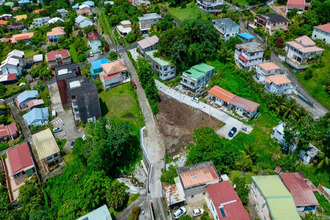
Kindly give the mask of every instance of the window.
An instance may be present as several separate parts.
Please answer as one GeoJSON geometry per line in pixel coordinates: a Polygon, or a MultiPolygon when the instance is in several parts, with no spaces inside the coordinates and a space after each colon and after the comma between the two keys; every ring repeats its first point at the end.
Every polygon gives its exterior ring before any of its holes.
{"type": "Polygon", "coordinates": [[[192,195],[191,198],[194,198],[194,195],[192,195]]]}
{"type": "Polygon", "coordinates": [[[203,196],[204,195],[207,193],[203,192],[203,196]]]}
{"type": "Polygon", "coordinates": [[[226,217],[226,214],[223,208],[223,206],[220,206],[220,208],[219,206],[220,212],[222,216],[222,217],[226,217]]]}

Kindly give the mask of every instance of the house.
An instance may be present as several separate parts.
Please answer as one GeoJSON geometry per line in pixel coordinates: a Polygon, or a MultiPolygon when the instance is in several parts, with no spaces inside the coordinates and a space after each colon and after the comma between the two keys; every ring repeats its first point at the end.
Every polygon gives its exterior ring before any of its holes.
{"type": "Polygon", "coordinates": [[[264,59],[263,56],[265,49],[263,49],[261,45],[254,41],[252,42],[251,42],[240,44],[235,45],[235,55],[234,53],[235,60],[237,65],[242,68],[250,71],[250,70],[254,69],[257,64],[263,63],[264,59]]]}
{"type": "Polygon", "coordinates": [[[21,110],[27,107],[27,104],[29,101],[37,98],[39,94],[37,90],[27,90],[19,94],[15,100],[16,106],[17,106],[19,110],[21,110]]]}
{"type": "Polygon", "coordinates": [[[36,10],[35,10],[31,13],[35,14],[38,14],[43,11],[45,10],[43,9],[38,9],[36,10]]]}
{"type": "Polygon", "coordinates": [[[33,64],[37,64],[36,65],[44,62],[43,54],[35,54],[37,55],[33,55],[33,64]]]}
{"type": "Polygon", "coordinates": [[[216,19],[211,21],[213,22],[215,27],[220,33],[221,38],[225,41],[229,40],[232,37],[236,37],[239,32],[239,25],[238,25],[232,20],[228,18],[224,18],[220,19],[216,19]]]}
{"type": "Polygon", "coordinates": [[[80,28],[84,28],[89,26],[93,26],[93,24],[92,20],[89,19],[89,18],[79,15],[75,20],[75,24],[80,28]]]}
{"type": "Polygon", "coordinates": [[[302,13],[310,7],[310,3],[308,3],[304,0],[288,0],[286,7],[286,13],[287,13],[293,9],[296,8],[298,9],[298,14],[301,14],[302,13]]]}
{"type": "Polygon", "coordinates": [[[15,83],[17,80],[17,74],[2,74],[1,72],[1,68],[0,71],[0,83],[6,84],[15,83]]]}
{"type": "Polygon", "coordinates": [[[76,124],[77,126],[80,121],[88,122],[91,121],[95,121],[102,117],[98,94],[96,85],[84,76],[80,76],[68,79],[67,82],[68,94],[70,98],[72,110],[76,124]]]}
{"type": "Polygon", "coordinates": [[[92,52],[95,53],[99,52],[101,47],[102,47],[102,42],[98,33],[94,31],[93,31],[89,33],[88,34],[88,43],[90,47],[92,52]]]}
{"type": "MultiPolygon", "coordinates": [[[[72,6],[72,9],[76,10],[79,9],[79,3],[76,3],[76,4],[72,6]]],[[[72,0],[70,0],[70,1],[71,1],[72,0]]],[[[73,0],[72,1],[73,3],[73,0]]]]}
{"type": "Polygon", "coordinates": [[[242,33],[241,33],[237,35],[238,37],[242,42],[242,43],[246,43],[250,42],[255,41],[255,37],[252,35],[246,32],[242,33]]]}
{"type": "Polygon", "coordinates": [[[317,55],[321,55],[324,49],[321,48],[316,46],[315,42],[313,42],[310,38],[306,36],[303,36],[298,38],[294,41],[290,41],[286,43],[286,45],[285,49],[287,58],[291,60],[300,64],[303,64],[317,55]]]}
{"type": "Polygon", "coordinates": [[[218,174],[212,162],[211,161],[183,167],[177,168],[177,172],[184,191],[186,201],[188,203],[204,199],[206,192],[206,186],[214,184],[219,183],[221,179],[218,174]]]}
{"type": "Polygon", "coordinates": [[[158,43],[159,39],[155,34],[154,36],[146,38],[137,42],[137,46],[142,56],[145,56],[145,52],[156,50],[157,50],[158,43]]]}
{"type": "Polygon", "coordinates": [[[259,14],[255,15],[254,24],[258,27],[265,27],[267,31],[268,31],[270,35],[274,34],[277,30],[283,30],[287,31],[290,20],[285,17],[282,15],[274,13],[269,13],[271,14],[259,14]]]}
{"type": "Polygon", "coordinates": [[[89,8],[90,10],[90,6],[82,4],[78,6],[78,9],[89,8]]]}
{"type": "Polygon", "coordinates": [[[63,50],[53,51],[50,52],[46,54],[46,62],[48,63],[49,67],[49,68],[53,69],[58,66],[65,64],[70,64],[71,62],[71,57],[68,50],[64,49],[63,50]]]}
{"type": "Polygon", "coordinates": [[[78,220],[112,220],[111,214],[110,214],[109,210],[105,204],[97,209],[77,219],[78,220]]]}
{"type": "Polygon", "coordinates": [[[12,36],[11,41],[13,43],[17,43],[17,42],[22,40],[26,43],[28,43],[33,36],[34,36],[34,32],[29,32],[31,33],[27,33],[17,34],[12,36]]]}
{"type": "Polygon", "coordinates": [[[46,16],[48,17],[34,18],[33,21],[35,26],[40,27],[48,24],[48,22],[50,19],[50,17],[46,16]]]}
{"type": "Polygon", "coordinates": [[[34,99],[30,101],[27,103],[27,105],[29,110],[33,110],[32,109],[37,107],[41,107],[45,104],[43,100],[44,99],[34,99]]]}
{"type": "Polygon", "coordinates": [[[24,51],[19,50],[15,49],[14,50],[8,53],[7,58],[13,58],[18,60],[19,62],[19,66],[23,68],[26,64],[24,56],[25,56],[25,55],[24,51]]]}
{"type": "Polygon", "coordinates": [[[127,69],[124,65],[123,60],[117,60],[112,62],[104,64],[101,65],[103,69],[103,73],[102,71],[99,75],[106,91],[114,87],[123,83],[127,80],[128,76],[127,75],[127,69]]]}
{"type": "Polygon", "coordinates": [[[164,81],[174,78],[176,75],[176,67],[167,61],[162,58],[158,57],[155,57],[154,54],[157,51],[153,50],[155,51],[149,51],[145,53],[146,58],[151,61],[151,66],[153,70],[157,71],[158,75],[159,78],[164,81]]]}
{"type": "Polygon", "coordinates": [[[312,39],[319,39],[324,41],[328,44],[330,44],[330,22],[328,23],[323,25],[317,26],[315,26],[312,34],[312,39]]]}
{"type": "Polygon", "coordinates": [[[85,16],[91,16],[92,14],[92,13],[91,9],[87,6],[88,7],[81,7],[83,8],[78,7],[81,9],[76,10],[76,12],[78,15],[85,16]]]}
{"type": "Polygon", "coordinates": [[[242,116],[244,116],[250,118],[254,117],[257,113],[258,107],[261,105],[257,103],[243,98],[238,96],[236,96],[229,102],[230,106],[230,109],[235,109],[236,113],[242,116]]]}
{"type": "Polygon", "coordinates": [[[36,153],[35,157],[38,161],[43,167],[45,171],[45,172],[49,172],[50,168],[54,167],[57,163],[61,162],[60,150],[52,133],[50,129],[48,128],[44,130],[32,135],[33,144],[33,148],[34,148],[36,153]]]}
{"type": "Polygon", "coordinates": [[[197,0],[196,3],[197,6],[204,11],[209,12],[215,11],[217,10],[221,10],[222,6],[223,8],[224,1],[222,0],[197,0]]]}
{"type": "Polygon", "coordinates": [[[272,62],[264,62],[266,63],[261,63],[257,65],[256,66],[256,78],[259,82],[264,83],[266,78],[270,76],[276,75],[280,74],[280,67],[279,67],[275,64],[272,62]]]}
{"type": "Polygon", "coordinates": [[[9,21],[4,20],[0,20],[0,25],[2,26],[6,26],[7,25],[9,21]]]}
{"type": "Polygon", "coordinates": [[[164,183],[162,184],[164,193],[165,195],[165,201],[167,205],[168,209],[172,210],[174,207],[178,207],[184,205],[185,203],[185,196],[182,185],[180,182],[179,177],[176,177],[174,178],[175,184],[171,185],[167,185],[164,183]]]}
{"type": "Polygon", "coordinates": [[[309,163],[317,156],[320,151],[319,149],[310,143],[309,144],[308,148],[300,151],[299,158],[302,162],[305,165],[311,164],[309,163]]]}
{"type": "Polygon", "coordinates": [[[58,9],[57,12],[60,13],[61,17],[64,18],[67,16],[68,12],[67,10],[62,8],[63,9],[58,9]]]}
{"type": "Polygon", "coordinates": [[[215,68],[209,65],[202,63],[201,63],[192,67],[188,70],[182,73],[182,79],[181,83],[183,87],[187,89],[195,92],[199,92],[202,87],[206,85],[211,78],[212,76],[215,72],[215,68]]]}
{"type": "Polygon", "coordinates": [[[8,57],[1,63],[0,67],[1,71],[1,75],[11,75],[9,74],[21,75],[22,73],[22,67],[19,66],[19,60],[15,58],[9,57],[8,57]]]}
{"type": "Polygon", "coordinates": [[[36,168],[33,161],[29,148],[28,144],[26,142],[22,144],[11,148],[7,150],[6,155],[7,153],[7,157],[5,160],[6,178],[8,186],[9,196],[10,202],[13,202],[17,200],[19,196],[19,188],[25,184],[25,180],[30,178],[36,174],[36,168]]]}
{"type": "Polygon", "coordinates": [[[25,122],[28,127],[35,126],[41,126],[47,124],[48,124],[49,112],[48,106],[43,108],[34,108],[29,112],[25,114],[22,116],[25,122]]]}
{"type": "Polygon", "coordinates": [[[97,59],[99,60],[92,61],[91,64],[90,72],[92,77],[96,77],[97,76],[102,72],[103,72],[102,64],[105,64],[110,62],[106,59],[97,59]]]}
{"type": "Polygon", "coordinates": [[[18,5],[22,6],[22,5],[26,4],[30,4],[30,0],[19,0],[18,3],[18,5]]]}
{"type": "MultiPolygon", "coordinates": [[[[285,123],[281,121],[277,126],[273,128],[273,131],[271,135],[272,138],[278,141],[279,144],[282,145],[282,148],[287,151],[287,145],[285,141],[285,135],[284,133],[285,123]]],[[[291,146],[289,146],[289,152],[291,155],[296,148],[297,148],[297,144],[295,143],[291,146]]]]}
{"type": "Polygon", "coordinates": [[[258,215],[259,215],[260,219],[268,220],[272,219],[291,220],[300,220],[300,217],[297,211],[293,198],[282,182],[279,176],[275,175],[269,175],[267,176],[252,176],[252,184],[250,194],[250,202],[252,202],[258,215]]]}
{"type": "Polygon", "coordinates": [[[0,142],[8,140],[13,140],[18,137],[18,129],[16,125],[16,123],[12,123],[8,125],[1,124],[0,127],[0,142]]]}
{"type": "Polygon", "coordinates": [[[4,20],[8,20],[13,18],[13,15],[11,14],[2,14],[1,16],[0,14],[0,19],[4,20]]]}
{"type": "Polygon", "coordinates": [[[24,23],[22,22],[14,22],[9,25],[8,26],[8,30],[12,32],[12,31],[19,30],[23,30],[24,28],[24,23]]]}
{"type": "Polygon", "coordinates": [[[96,4],[92,1],[86,1],[81,4],[83,5],[87,5],[91,8],[93,8],[95,5],[96,4]]]}
{"type": "Polygon", "coordinates": [[[250,220],[250,217],[247,211],[244,207],[239,197],[229,181],[226,181],[206,186],[207,195],[206,200],[207,205],[212,214],[213,218],[219,220],[219,219],[234,220],[250,220]]]}
{"type": "Polygon", "coordinates": [[[286,187],[289,191],[292,196],[296,206],[298,212],[308,212],[310,211],[315,212],[316,209],[319,204],[314,194],[317,190],[313,184],[301,173],[296,172],[294,173],[280,173],[279,175],[283,182],[286,187]]]}
{"type": "Polygon", "coordinates": [[[142,34],[146,34],[151,27],[151,25],[156,25],[162,17],[159,15],[155,13],[150,13],[148,14],[144,14],[143,17],[138,17],[139,21],[139,25],[141,33],[142,34]]]}
{"type": "Polygon", "coordinates": [[[151,2],[147,0],[132,0],[132,4],[139,8],[143,5],[144,5],[148,8],[150,8],[151,4],[151,2]]]}
{"type": "Polygon", "coordinates": [[[124,20],[126,21],[122,21],[121,20],[120,25],[116,26],[116,29],[119,35],[123,37],[124,37],[129,33],[132,31],[131,24],[132,23],[128,20],[124,20]]]}
{"type": "Polygon", "coordinates": [[[48,22],[48,24],[53,24],[59,22],[64,22],[64,20],[58,17],[53,17],[55,18],[51,18],[48,22]]]}
{"type": "Polygon", "coordinates": [[[16,17],[16,21],[25,20],[27,19],[27,15],[25,14],[23,15],[17,15],[16,17]]]}
{"type": "Polygon", "coordinates": [[[228,107],[229,107],[229,102],[237,95],[235,95],[224,89],[216,85],[217,86],[212,87],[208,92],[209,95],[211,100],[215,101],[215,103],[221,106],[228,107]]]}
{"type": "Polygon", "coordinates": [[[57,42],[57,39],[63,36],[65,36],[66,32],[65,34],[64,27],[55,27],[51,29],[53,30],[52,31],[47,33],[48,42],[52,43],[53,42],[57,42]]]}
{"type": "Polygon", "coordinates": [[[71,99],[68,92],[67,81],[68,79],[75,78],[81,75],[80,68],[78,63],[71,63],[73,64],[62,65],[55,68],[55,75],[58,88],[62,105],[64,109],[70,108],[71,106],[71,99]]]}
{"type": "Polygon", "coordinates": [[[282,75],[274,75],[266,78],[265,83],[265,88],[267,92],[275,93],[275,94],[279,95],[283,94],[288,95],[292,93],[293,89],[291,82],[286,76],[282,75]]]}

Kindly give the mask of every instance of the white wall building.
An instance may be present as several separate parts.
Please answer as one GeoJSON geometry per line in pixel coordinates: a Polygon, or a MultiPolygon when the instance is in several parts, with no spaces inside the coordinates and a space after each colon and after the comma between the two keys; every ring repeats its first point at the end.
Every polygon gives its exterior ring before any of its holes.
{"type": "Polygon", "coordinates": [[[163,80],[164,81],[174,78],[176,75],[176,66],[175,66],[171,64],[167,61],[161,58],[153,56],[156,51],[149,51],[145,53],[146,58],[150,60],[152,68],[153,69],[157,71],[159,78],[163,80]]]}
{"type": "Polygon", "coordinates": [[[328,23],[326,24],[314,27],[313,33],[312,35],[312,39],[319,39],[324,41],[328,44],[330,44],[330,23],[328,23]]]}
{"type": "Polygon", "coordinates": [[[196,3],[197,6],[201,9],[207,12],[208,11],[216,10],[220,10],[222,7],[224,3],[224,1],[222,0],[197,0],[196,3]]]}
{"type": "Polygon", "coordinates": [[[225,41],[229,40],[231,37],[235,37],[238,35],[239,31],[239,25],[238,25],[232,20],[228,18],[224,18],[220,19],[216,19],[211,22],[213,22],[215,27],[221,34],[220,34],[222,39],[225,41]]]}
{"type": "Polygon", "coordinates": [[[274,76],[270,76],[264,81],[266,82],[265,85],[266,91],[269,92],[274,93],[278,95],[284,94],[288,95],[292,93],[293,89],[291,82],[288,78],[283,75],[272,75],[274,76]]]}
{"type": "Polygon", "coordinates": [[[280,67],[279,67],[275,64],[271,62],[266,62],[264,63],[263,63],[256,65],[256,77],[259,82],[264,83],[265,79],[270,76],[275,75],[281,74],[280,73],[280,67]]]}
{"type": "Polygon", "coordinates": [[[139,19],[140,32],[141,30],[142,34],[147,33],[151,26],[151,25],[155,25],[159,22],[162,17],[159,15],[155,13],[150,13],[148,14],[144,14],[143,17],[139,17],[138,19],[139,19]]]}
{"type": "Polygon", "coordinates": [[[50,19],[50,17],[44,17],[40,18],[35,18],[33,19],[34,23],[35,26],[40,27],[48,24],[48,22],[50,19]]]}
{"type": "Polygon", "coordinates": [[[264,54],[265,49],[263,49],[259,43],[255,42],[247,42],[249,43],[240,44],[236,45],[234,57],[236,62],[238,66],[249,71],[254,69],[256,65],[262,63],[264,60],[263,56],[264,54]]]}

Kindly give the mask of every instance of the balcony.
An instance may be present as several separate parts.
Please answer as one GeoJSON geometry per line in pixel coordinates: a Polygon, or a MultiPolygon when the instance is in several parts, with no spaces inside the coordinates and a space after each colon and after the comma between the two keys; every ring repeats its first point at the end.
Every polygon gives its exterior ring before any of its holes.
{"type": "Polygon", "coordinates": [[[77,101],[78,100],[73,99],[72,102],[72,106],[73,110],[74,108],[78,108],[77,101]]]}
{"type": "Polygon", "coordinates": [[[195,89],[195,86],[191,85],[192,84],[188,81],[189,82],[185,82],[182,80],[181,82],[183,85],[192,89],[195,89]]]}

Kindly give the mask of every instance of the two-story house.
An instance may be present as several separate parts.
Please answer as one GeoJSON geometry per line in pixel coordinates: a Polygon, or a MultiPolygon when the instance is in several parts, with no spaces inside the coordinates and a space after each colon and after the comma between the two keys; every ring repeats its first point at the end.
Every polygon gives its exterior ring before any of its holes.
{"type": "Polygon", "coordinates": [[[127,69],[124,64],[123,61],[124,60],[117,60],[112,62],[104,64],[101,65],[103,69],[103,73],[102,71],[99,75],[104,87],[106,91],[123,83],[127,80],[128,80],[127,69]]]}
{"type": "Polygon", "coordinates": [[[292,93],[293,88],[291,84],[291,82],[286,76],[282,75],[272,75],[274,76],[270,76],[265,79],[265,88],[267,92],[275,93],[275,94],[279,95],[283,94],[288,95],[292,93]]]}
{"type": "Polygon", "coordinates": [[[3,20],[8,20],[13,18],[13,15],[11,14],[2,14],[1,16],[0,14],[0,19],[3,20]]]}
{"type": "Polygon", "coordinates": [[[258,28],[258,26],[265,27],[267,31],[268,31],[270,35],[274,34],[276,31],[277,30],[288,30],[288,27],[290,20],[283,16],[279,14],[273,13],[269,13],[271,14],[259,14],[255,15],[254,23],[258,28]]]}
{"type": "Polygon", "coordinates": [[[293,198],[290,193],[282,182],[279,176],[275,175],[269,175],[265,176],[252,176],[252,183],[250,193],[250,201],[253,205],[256,211],[260,218],[264,220],[281,219],[299,220],[301,219],[297,211],[293,198]]]}
{"type": "Polygon", "coordinates": [[[18,95],[15,100],[16,105],[19,110],[22,110],[28,107],[27,103],[32,100],[37,98],[39,94],[37,90],[26,90],[18,95]]]}
{"type": "Polygon", "coordinates": [[[75,20],[75,25],[80,28],[84,28],[89,26],[93,26],[93,21],[90,19],[86,17],[79,15],[75,20]]]}
{"type": "Polygon", "coordinates": [[[11,75],[9,74],[21,75],[22,73],[22,68],[19,64],[19,60],[15,58],[9,57],[8,57],[1,63],[0,68],[0,75],[11,75]]]}
{"type": "Polygon", "coordinates": [[[201,9],[207,12],[211,12],[215,10],[221,10],[222,6],[223,8],[224,1],[222,0],[197,0],[196,3],[197,6],[201,9]]]}
{"type": "Polygon", "coordinates": [[[287,2],[286,9],[286,13],[290,12],[292,9],[297,8],[298,10],[298,14],[301,14],[302,13],[310,7],[310,3],[305,0],[288,0],[287,2]]]}
{"type": "Polygon", "coordinates": [[[264,54],[265,49],[258,43],[254,41],[252,42],[251,42],[240,44],[235,45],[235,53],[234,55],[236,63],[238,66],[249,71],[254,69],[256,65],[262,63],[264,60],[263,56],[264,54]]]}
{"type": "Polygon", "coordinates": [[[8,29],[9,31],[22,30],[24,29],[24,23],[22,22],[15,22],[11,23],[9,26],[8,24],[8,29]]]}
{"type": "Polygon", "coordinates": [[[183,87],[187,89],[195,92],[199,92],[202,87],[206,85],[211,78],[212,76],[215,72],[215,68],[209,65],[202,63],[201,63],[192,67],[188,70],[182,73],[182,79],[181,83],[183,87]]]}
{"type": "Polygon", "coordinates": [[[28,33],[24,33],[13,35],[11,39],[11,43],[13,43],[22,42],[22,41],[26,44],[30,42],[31,38],[34,36],[34,32],[30,32],[28,33]]]}
{"type": "Polygon", "coordinates": [[[303,36],[298,38],[293,41],[286,42],[286,46],[285,49],[287,58],[291,60],[300,64],[303,64],[317,55],[321,55],[324,49],[321,48],[316,46],[316,43],[306,36],[303,36]]]}
{"type": "Polygon", "coordinates": [[[50,20],[50,17],[46,16],[48,17],[35,18],[33,19],[34,25],[34,26],[39,27],[46,25],[47,25],[49,20],[50,20]]]}
{"type": "Polygon", "coordinates": [[[100,38],[100,36],[97,31],[93,31],[89,33],[88,34],[88,43],[90,47],[92,52],[95,53],[99,52],[100,51],[102,46],[102,42],[100,38]]]}
{"type": "Polygon", "coordinates": [[[138,48],[140,52],[143,57],[145,56],[145,52],[157,50],[158,43],[159,39],[155,34],[154,36],[145,38],[145,39],[138,41],[137,44],[138,48]]]}
{"type": "Polygon", "coordinates": [[[173,65],[167,61],[160,57],[155,57],[154,54],[157,51],[153,50],[155,51],[149,51],[145,53],[146,58],[149,60],[150,60],[152,69],[157,71],[159,78],[163,80],[164,81],[174,78],[176,75],[176,66],[173,65]]]}
{"type": "Polygon", "coordinates": [[[83,7],[77,10],[76,11],[77,14],[83,16],[91,16],[92,14],[91,8],[87,7],[83,7]]]}
{"type": "Polygon", "coordinates": [[[15,122],[12,123],[8,125],[1,124],[0,127],[0,143],[2,143],[2,141],[11,140],[13,140],[18,137],[18,129],[15,122]]]}
{"type": "Polygon", "coordinates": [[[25,122],[28,127],[36,126],[40,126],[47,125],[48,123],[49,115],[49,111],[48,107],[43,107],[45,108],[34,108],[30,111],[22,116],[25,122]]]}
{"type": "Polygon", "coordinates": [[[324,41],[328,44],[330,44],[330,22],[328,23],[323,25],[317,26],[315,26],[312,34],[312,39],[319,39],[324,41]]]}
{"type": "Polygon", "coordinates": [[[94,78],[99,76],[100,73],[103,72],[102,64],[105,64],[111,62],[106,59],[97,59],[99,60],[92,61],[91,64],[90,72],[92,77],[94,78]]]}
{"type": "Polygon", "coordinates": [[[256,65],[256,78],[258,82],[264,83],[264,82],[267,77],[280,74],[280,67],[279,67],[275,64],[272,62],[266,62],[264,63],[263,63],[256,65]]]}
{"type": "Polygon", "coordinates": [[[121,25],[116,26],[116,29],[119,35],[123,37],[124,37],[129,33],[132,31],[132,27],[131,27],[132,25],[130,21],[128,20],[123,20],[125,21],[121,21],[120,24],[121,25]]]}
{"type": "Polygon", "coordinates": [[[220,33],[221,38],[225,41],[229,40],[231,37],[235,37],[238,35],[239,29],[239,25],[238,25],[232,20],[228,18],[224,18],[220,19],[216,19],[211,21],[213,22],[215,27],[220,33]]]}
{"type": "Polygon", "coordinates": [[[58,9],[57,12],[60,13],[61,17],[64,18],[67,16],[68,12],[67,10],[62,8],[63,9],[58,9]]]}
{"type": "Polygon", "coordinates": [[[52,43],[53,42],[57,42],[57,39],[63,36],[65,36],[66,32],[65,34],[64,27],[54,27],[56,28],[52,28],[52,31],[47,33],[48,42],[52,43]]]}
{"type": "Polygon", "coordinates": [[[53,51],[50,52],[46,54],[46,62],[48,63],[49,67],[49,68],[53,69],[58,66],[65,64],[70,64],[71,62],[71,57],[68,50],[64,49],[63,50],[53,51]]]}
{"type": "Polygon", "coordinates": [[[150,30],[151,25],[155,25],[159,22],[162,17],[159,15],[155,13],[150,13],[148,14],[144,14],[143,17],[138,17],[139,21],[139,25],[141,33],[141,34],[145,34],[148,33],[149,28],[150,30]]]}

